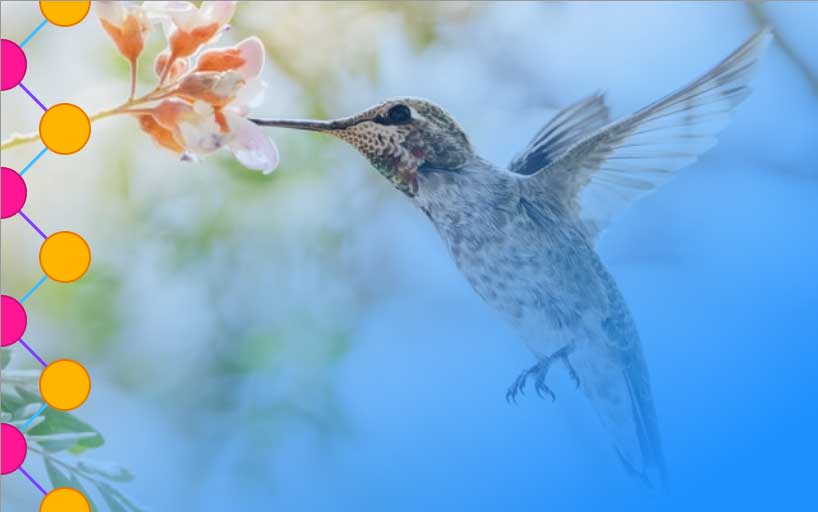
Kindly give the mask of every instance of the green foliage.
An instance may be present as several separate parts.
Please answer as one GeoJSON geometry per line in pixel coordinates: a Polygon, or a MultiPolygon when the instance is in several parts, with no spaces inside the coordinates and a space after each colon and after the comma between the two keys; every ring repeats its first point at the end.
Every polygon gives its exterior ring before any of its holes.
{"type": "MultiPolygon", "coordinates": [[[[82,492],[91,502],[93,511],[107,510],[111,512],[139,512],[143,510],[114,485],[129,482],[134,478],[127,469],[114,465],[104,464],[79,456],[87,450],[97,448],[104,444],[104,438],[95,428],[70,413],[47,408],[27,427],[26,434],[29,452],[42,456],[52,488],[70,487],[82,492]],[[94,488],[106,505],[105,509],[98,508],[94,502],[94,494],[87,492],[89,487],[94,488]]],[[[43,402],[38,390],[39,371],[26,370],[8,370],[11,357],[9,349],[1,349],[0,356],[3,372],[2,400],[0,406],[2,420],[21,429],[42,406],[43,402]]]]}
{"type": "Polygon", "coordinates": [[[80,342],[99,354],[104,353],[120,328],[120,311],[115,300],[120,290],[120,277],[100,262],[94,262],[86,276],[72,287],[52,287],[43,291],[41,299],[49,309],[50,317],[64,325],[75,325],[82,326],[83,335],[80,342]]]}

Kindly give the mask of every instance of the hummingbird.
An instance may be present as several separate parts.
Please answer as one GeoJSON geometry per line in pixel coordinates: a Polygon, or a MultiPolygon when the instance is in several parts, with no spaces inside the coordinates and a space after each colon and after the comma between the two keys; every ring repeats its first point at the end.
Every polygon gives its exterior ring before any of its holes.
{"type": "Polygon", "coordinates": [[[625,207],[662,184],[716,143],[715,136],[724,129],[734,110],[750,93],[749,80],[772,34],[763,28],[712,69],[682,88],[628,116],[611,122],[603,93],[595,93],[558,112],[504,169],[478,156],[465,132],[448,112],[429,100],[411,97],[389,99],[358,114],[333,120],[251,119],[259,125],[312,131],[336,136],[356,148],[376,170],[430,219],[454,262],[476,293],[515,329],[536,360],[515,379],[505,394],[513,403],[529,383],[540,397],[556,398],[546,379],[552,369],[562,368],[590,402],[625,468],[650,486],[666,482],[666,466],[647,364],[635,323],[620,289],[594,249],[600,233],[625,207]]]}

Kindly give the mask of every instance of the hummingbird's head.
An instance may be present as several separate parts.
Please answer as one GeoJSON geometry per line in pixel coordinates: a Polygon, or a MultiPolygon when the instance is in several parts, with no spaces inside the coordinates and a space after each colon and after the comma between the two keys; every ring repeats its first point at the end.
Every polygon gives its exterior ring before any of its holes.
{"type": "Polygon", "coordinates": [[[349,143],[364,155],[377,170],[397,188],[411,197],[418,193],[418,173],[433,169],[437,171],[456,171],[466,164],[473,152],[466,135],[450,115],[440,107],[426,100],[414,98],[396,98],[384,102],[353,116],[329,121],[275,120],[251,120],[260,125],[281,127],[315,131],[331,134],[349,143]]]}

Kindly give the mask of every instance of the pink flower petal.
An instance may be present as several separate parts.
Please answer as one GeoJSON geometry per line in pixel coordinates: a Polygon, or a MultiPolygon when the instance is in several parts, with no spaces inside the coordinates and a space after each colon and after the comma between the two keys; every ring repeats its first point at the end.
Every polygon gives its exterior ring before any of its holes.
{"type": "Polygon", "coordinates": [[[246,62],[237,70],[246,81],[259,76],[263,68],[265,61],[265,49],[263,44],[258,37],[253,36],[243,40],[236,46],[240,53],[241,58],[246,62]]]}
{"type": "Polygon", "coordinates": [[[227,117],[233,135],[227,144],[228,148],[243,165],[251,169],[260,170],[265,174],[269,174],[278,166],[279,160],[278,150],[272,141],[261,128],[243,117],[228,113],[227,117]]]}

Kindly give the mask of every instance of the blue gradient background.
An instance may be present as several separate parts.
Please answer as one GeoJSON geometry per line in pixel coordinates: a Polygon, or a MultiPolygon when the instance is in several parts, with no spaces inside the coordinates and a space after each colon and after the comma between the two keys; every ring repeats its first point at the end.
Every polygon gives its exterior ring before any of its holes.
{"type": "MultiPolygon", "coordinates": [[[[257,426],[236,414],[288,389],[300,407],[321,409],[325,396],[298,387],[306,380],[284,381],[270,369],[237,380],[228,404],[203,402],[187,410],[119,386],[111,359],[98,358],[92,368],[105,379],[84,415],[107,435],[103,456],[129,466],[138,477],[129,492],[154,510],[366,510],[381,511],[454,510],[807,510],[815,508],[818,397],[818,93],[779,46],[773,45],[762,63],[751,95],[713,150],[656,193],[639,202],[605,232],[598,249],[622,289],[639,327],[650,369],[670,476],[668,493],[651,492],[627,476],[588,405],[562,372],[554,372],[555,403],[528,397],[511,407],[504,400],[505,389],[532,359],[520,341],[467,287],[425,217],[378,179],[354,151],[332,141],[330,157],[306,165],[341,187],[277,205],[274,214],[287,222],[348,222],[338,251],[358,255],[352,271],[366,287],[389,289],[352,321],[350,349],[331,367],[301,369],[302,378],[325,381],[343,418],[317,427],[297,418],[257,426]],[[377,191],[377,208],[355,217],[356,200],[367,190],[377,191]]],[[[757,29],[745,3],[649,4],[486,4],[467,22],[440,26],[441,41],[416,54],[401,37],[403,26],[384,14],[378,36],[363,41],[376,49],[380,62],[377,84],[362,87],[354,72],[326,93],[328,114],[342,116],[393,95],[426,96],[447,107],[471,135],[480,154],[506,163],[556,110],[595,90],[606,89],[614,117],[627,114],[691,80],[724,57],[757,29]]],[[[251,219],[266,218],[263,194],[256,194],[244,222],[235,223],[243,268],[221,275],[217,264],[198,275],[180,266],[170,291],[150,296],[155,309],[140,309],[136,285],[124,288],[118,300],[153,328],[144,340],[170,332],[167,343],[201,355],[196,329],[185,343],[185,326],[206,322],[217,310],[200,291],[204,282],[224,282],[228,312],[250,307],[259,324],[289,302],[310,307],[336,291],[315,285],[321,273],[294,278],[284,296],[275,273],[287,248],[275,228],[256,228],[251,219]]],[[[818,2],[769,4],[768,14],[814,74],[818,68],[818,2]]],[[[311,113],[290,85],[271,77],[278,90],[258,114],[304,116],[311,113]]],[[[288,152],[308,151],[320,138],[272,132],[282,149],[284,166],[265,189],[269,193],[299,170],[287,166],[288,152]]],[[[281,12],[257,2],[244,13],[245,31],[282,19],[281,12]]],[[[192,173],[168,158],[142,175],[192,173]]],[[[305,31],[293,44],[309,49],[310,24],[321,16],[325,3],[308,12],[305,31]]],[[[213,378],[188,383],[182,394],[196,396],[219,383],[213,378]]],[[[205,172],[171,187],[179,193],[214,178],[205,172]]],[[[138,331],[118,335],[130,354],[140,354],[138,331]]],[[[348,17],[326,23],[347,23],[351,34],[372,20],[348,17]]],[[[347,48],[321,49],[326,59],[341,59],[347,48]]],[[[140,266],[139,277],[154,287],[162,281],[140,266]]],[[[166,359],[160,349],[143,362],[146,369],[166,359]]],[[[164,221],[185,213],[184,201],[177,211],[152,214],[164,221]]],[[[310,340],[291,343],[310,355],[310,340]]],[[[244,339],[224,336],[240,350],[244,339]]],[[[110,231],[102,229],[96,237],[101,245],[110,231]]],[[[23,485],[11,497],[29,494],[23,485]]]]}

